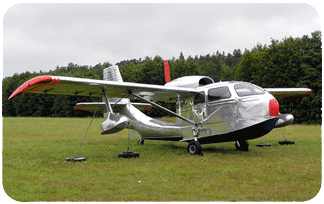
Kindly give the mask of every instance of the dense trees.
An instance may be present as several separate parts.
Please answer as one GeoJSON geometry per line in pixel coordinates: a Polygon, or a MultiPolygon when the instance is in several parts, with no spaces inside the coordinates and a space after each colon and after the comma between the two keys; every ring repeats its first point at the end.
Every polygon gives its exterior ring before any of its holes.
{"type": "Polygon", "coordinates": [[[286,103],[281,102],[280,111],[284,113],[292,113],[295,117],[296,122],[321,123],[322,91],[322,51],[321,32],[314,32],[311,37],[306,35],[301,38],[285,38],[281,41],[276,40],[272,40],[270,46],[264,46],[258,45],[251,51],[246,51],[235,68],[235,80],[250,81],[262,87],[307,87],[312,89],[313,93],[308,97],[286,103]]]}
{"type": "MultiPolygon", "coordinates": [[[[315,31],[310,36],[306,35],[300,38],[294,38],[290,37],[279,40],[272,39],[270,45],[265,45],[257,44],[253,49],[244,51],[244,54],[240,49],[236,49],[231,53],[221,53],[217,51],[211,55],[189,56],[186,59],[182,51],[178,59],[172,58],[169,62],[171,74],[171,79],[189,75],[204,75],[209,76],[216,81],[236,80],[252,82],[262,87],[307,87],[313,89],[313,93],[309,97],[305,97],[285,104],[281,101],[280,111],[284,113],[292,113],[295,117],[296,123],[321,123],[322,91],[322,52],[321,31],[315,31]]],[[[28,73],[16,74],[11,77],[4,78],[2,85],[2,104],[3,116],[43,116],[66,117],[79,117],[88,116],[91,114],[73,110],[75,103],[83,101],[96,101],[101,100],[98,98],[63,96],[24,94],[19,95],[11,100],[7,100],[11,93],[21,84],[25,81],[38,75],[46,74],[51,75],[68,76],[97,79],[103,79],[103,69],[111,65],[108,61],[102,64],[100,63],[93,67],[85,66],[69,63],[67,67],[56,67],[54,71],[35,73],[28,73]]],[[[159,56],[153,58],[147,57],[143,59],[134,59],[122,61],[118,63],[122,76],[124,81],[143,83],[164,85],[163,63],[164,59],[159,56]]],[[[153,108],[148,114],[152,116],[162,116],[166,114],[153,108]]],[[[169,104],[163,104],[174,110],[175,106],[169,104]]]]}

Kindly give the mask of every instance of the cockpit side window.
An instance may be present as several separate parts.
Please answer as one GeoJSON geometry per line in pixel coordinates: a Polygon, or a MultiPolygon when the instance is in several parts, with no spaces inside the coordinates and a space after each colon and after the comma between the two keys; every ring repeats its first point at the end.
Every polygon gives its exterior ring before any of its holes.
{"type": "Polygon", "coordinates": [[[194,104],[203,103],[205,102],[205,92],[203,91],[199,93],[195,96],[194,100],[194,104]]]}
{"type": "Polygon", "coordinates": [[[236,92],[238,96],[243,97],[243,96],[258,95],[266,93],[260,88],[251,84],[245,83],[241,84],[236,84],[234,87],[236,92]]]}
{"type": "Polygon", "coordinates": [[[231,96],[231,94],[228,88],[229,87],[221,87],[219,88],[213,88],[208,90],[208,100],[210,101],[214,101],[230,98],[231,96]]]}

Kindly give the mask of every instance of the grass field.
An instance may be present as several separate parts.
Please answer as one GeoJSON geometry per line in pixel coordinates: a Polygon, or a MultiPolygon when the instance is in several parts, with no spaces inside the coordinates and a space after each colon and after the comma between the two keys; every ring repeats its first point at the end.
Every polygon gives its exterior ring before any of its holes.
{"type": "Polygon", "coordinates": [[[3,118],[3,153],[2,164],[3,187],[8,196],[15,200],[22,201],[304,201],[309,200],[316,196],[321,186],[322,156],[321,126],[312,126],[294,125],[274,130],[264,138],[264,142],[271,143],[272,147],[256,147],[255,144],[262,143],[262,138],[250,141],[251,152],[244,152],[236,151],[233,142],[227,143],[202,145],[204,156],[192,156],[186,152],[187,143],[155,141],[145,141],[145,145],[139,147],[136,143],[139,138],[132,136],[130,150],[141,153],[139,158],[125,159],[116,157],[118,153],[126,151],[127,147],[127,130],[113,135],[100,136],[99,126],[103,119],[95,119],[79,154],[87,159],[85,162],[65,162],[65,158],[75,156],[91,118],[80,119],[60,118],[3,118]],[[284,146],[279,145],[278,141],[283,139],[283,134],[287,139],[296,141],[296,145],[284,146]]]}

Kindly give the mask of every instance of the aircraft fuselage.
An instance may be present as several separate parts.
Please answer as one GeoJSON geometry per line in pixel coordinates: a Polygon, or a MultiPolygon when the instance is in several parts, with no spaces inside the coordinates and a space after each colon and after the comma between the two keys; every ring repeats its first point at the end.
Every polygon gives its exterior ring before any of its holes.
{"type": "MultiPolygon", "coordinates": [[[[199,133],[198,141],[201,143],[212,143],[252,139],[260,137],[268,133],[274,128],[279,116],[279,105],[275,98],[269,93],[263,89],[250,83],[242,82],[220,82],[196,87],[199,92],[195,97],[184,100],[179,99],[177,102],[177,114],[195,122],[199,127],[199,133]]],[[[122,114],[129,116],[131,123],[131,128],[135,129],[140,134],[143,139],[161,140],[184,141],[188,142],[194,140],[194,125],[180,119],[174,124],[168,123],[151,118],[145,115],[134,107],[130,105],[124,107],[122,114]]]]}

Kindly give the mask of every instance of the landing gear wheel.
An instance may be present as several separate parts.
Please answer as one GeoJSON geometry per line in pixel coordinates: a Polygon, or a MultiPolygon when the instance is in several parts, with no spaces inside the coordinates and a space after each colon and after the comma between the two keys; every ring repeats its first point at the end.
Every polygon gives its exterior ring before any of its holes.
{"type": "Polygon", "coordinates": [[[204,155],[200,152],[202,152],[202,148],[199,142],[195,141],[191,141],[188,145],[187,149],[188,153],[192,154],[193,155],[202,155],[200,156],[204,155]]]}
{"type": "Polygon", "coordinates": [[[243,151],[247,151],[248,152],[252,150],[249,149],[249,145],[247,140],[243,140],[241,141],[235,141],[235,146],[237,150],[243,151]]]}
{"type": "Polygon", "coordinates": [[[283,141],[279,141],[278,143],[281,145],[292,145],[293,144],[294,146],[295,142],[294,141],[290,141],[287,140],[283,141]]]}
{"type": "Polygon", "coordinates": [[[123,152],[118,154],[118,158],[130,158],[139,157],[139,153],[135,152],[123,152]]]}
{"type": "Polygon", "coordinates": [[[144,139],[140,139],[137,144],[140,145],[144,145],[144,139]]]}

